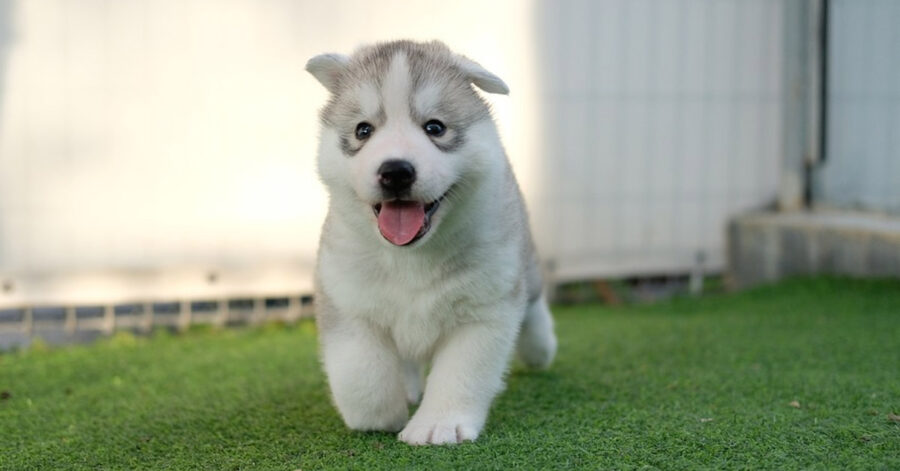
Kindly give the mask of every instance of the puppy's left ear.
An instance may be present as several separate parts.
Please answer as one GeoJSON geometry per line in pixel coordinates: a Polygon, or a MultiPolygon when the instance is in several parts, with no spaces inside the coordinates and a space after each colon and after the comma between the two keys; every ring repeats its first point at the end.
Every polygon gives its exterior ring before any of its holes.
{"type": "Polygon", "coordinates": [[[349,57],[339,54],[330,53],[318,55],[308,60],[306,64],[305,69],[310,73],[327,89],[332,93],[336,92],[340,76],[346,69],[349,62],[349,57]]]}
{"type": "Polygon", "coordinates": [[[502,79],[490,72],[476,62],[463,56],[457,56],[460,69],[466,74],[471,82],[476,86],[486,92],[490,93],[507,95],[509,92],[509,88],[502,79]]]}

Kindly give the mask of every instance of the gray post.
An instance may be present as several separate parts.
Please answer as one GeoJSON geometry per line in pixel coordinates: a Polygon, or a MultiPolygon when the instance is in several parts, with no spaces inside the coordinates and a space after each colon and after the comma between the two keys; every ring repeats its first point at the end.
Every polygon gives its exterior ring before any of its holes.
{"type": "Polygon", "coordinates": [[[190,302],[186,301],[182,301],[179,306],[178,330],[183,332],[187,330],[190,326],[192,321],[191,311],[191,307],[190,302]]]}
{"type": "Polygon", "coordinates": [[[24,307],[22,326],[24,335],[30,338],[33,334],[34,329],[33,318],[33,312],[31,307],[24,307]]]}
{"type": "Polygon", "coordinates": [[[219,301],[216,319],[214,324],[218,327],[224,327],[227,323],[229,316],[229,302],[228,298],[224,298],[219,301]]]}
{"type": "Polygon", "coordinates": [[[108,335],[113,333],[115,329],[115,315],[114,311],[113,306],[108,304],[103,307],[103,332],[108,335]]]}
{"type": "Polygon", "coordinates": [[[265,313],[264,298],[254,298],[252,307],[251,320],[250,324],[253,325],[259,324],[263,322],[265,313]]]}
{"type": "Polygon", "coordinates": [[[289,323],[293,323],[297,321],[300,317],[302,313],[301,310],[302,306],[301,305],[300,298],[297,296],[292,296],[288,298],[288,305],[287,312],[285,320],[289,323]]]}
{"type": "Polygon", "coordinates": [[[143,319],[142,330],[147,333],[151,332],[154,324],[154,317],[153,304],[149,302],[143,304],[143,319]]]}
{"type": "Polygon", "coordinates": [[[65,323],[64,328],[67,335],[74,335],[77,329],[77,321],[76,314],[75,310],[73,306],[65,306],[65,323]]]}
{"type": "Polygon", "coordinates": [[[821,69],[819,65],[821,44],[820,39],[822,0],[784,1],[783,58],[784,90],[783,111],[784,129],[778,201],[779,210],[798,210],[805,206],[805,194],[810,190],[809,171],[821,156],[819,126],[822,109],[820,105],[820,94],[822,83],[821,69]]]}

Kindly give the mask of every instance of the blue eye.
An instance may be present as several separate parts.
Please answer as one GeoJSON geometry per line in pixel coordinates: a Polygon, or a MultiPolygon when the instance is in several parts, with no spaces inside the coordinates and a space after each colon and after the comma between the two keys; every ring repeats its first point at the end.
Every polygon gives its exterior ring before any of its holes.
{"type": "Polygon", "coordinates": [[[371,136],[374,131],[374,126],[369,123],[365,122],[361,122],[356,126],[355,135],[358,140],[364,140],[371,136]]]}
{"type": "Polygon", "coordinates": [[[440,121],[432,119],[424,124],[423,129],[427,135],[434,137],[439,137],[443,135],[446,131],[446,126],[440,121]]]}

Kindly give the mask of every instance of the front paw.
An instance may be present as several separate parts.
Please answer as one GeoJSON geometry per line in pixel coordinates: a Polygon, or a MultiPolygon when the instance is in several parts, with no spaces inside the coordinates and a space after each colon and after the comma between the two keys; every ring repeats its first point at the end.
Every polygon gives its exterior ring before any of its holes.
{"type": "Polygon", "coordinates": [[[412,445],[434,445],[457,444],[466,441],[473,441],[478,437],[481,427],[479,421],[473,420],[465,415],[449,414],[437,417],[420,416],[420,414],[416,414],[403,430],[399,434],[398,439],[412,445]]]}

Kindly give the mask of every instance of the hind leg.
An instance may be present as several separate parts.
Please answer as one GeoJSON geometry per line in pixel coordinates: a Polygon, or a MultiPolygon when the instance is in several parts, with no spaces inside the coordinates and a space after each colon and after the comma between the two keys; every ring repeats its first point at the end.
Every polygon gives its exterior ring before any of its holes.
{"type": "Polygon", "coordinates": [[[529,305],[519,335],[517,348],[519,357],[528,367],[541,369],[548,367],[554,358],[557,348],[557,341],[553,327],[553,320],[546,301],[542,295],[529,305]]]}
{"type": "Polygon", "coordinates": [[[411,405],[417,405],[421,399],[423,388],[424,367],[418,362],[410,360],[405,360],[403,365],[404,369],[404,381],[406,392],[407,402],[411,405]]]}

